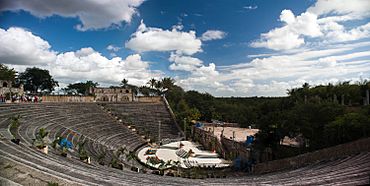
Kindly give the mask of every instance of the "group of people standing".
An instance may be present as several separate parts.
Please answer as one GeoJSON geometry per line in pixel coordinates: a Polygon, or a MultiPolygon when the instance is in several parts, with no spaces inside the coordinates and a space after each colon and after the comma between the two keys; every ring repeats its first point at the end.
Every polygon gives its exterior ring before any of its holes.
{"type": "Polygon", "coordinates": [[[34,103],[41,102],[42,100],[42,98],[38,96],[34,95],[24,95],[20,96],[18,95],[14,95],[9,99],[9,95],[8,97],[3,95],[0,95],[0,103],[4,103],[8,100],[10,100],[10,101],[14,103],[15,102],[19,103],[20,102],[30,102],[34,103]]]}
{"type": "Polygon", "coordinates": [[[2,95],[0,95],[0,103],[6,102],[6,97],[2,95]]]}

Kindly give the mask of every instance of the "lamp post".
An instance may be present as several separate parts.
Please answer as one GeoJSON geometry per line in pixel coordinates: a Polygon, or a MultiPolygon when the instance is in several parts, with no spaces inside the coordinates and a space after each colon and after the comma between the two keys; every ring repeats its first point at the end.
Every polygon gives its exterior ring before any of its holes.
{"type": "Polygon", "coordinates": [[[185,137],[184,135],[185,139],[186,141],[186,132],[187,134],[186,127],[186,118],[184,118],[184,133],[185,137]]]}
{"type": "Polygon", "coordinates": [[[159,121],[158,134],[158,141],[160,144],[161,137],[160,132],[161,134],[161,121],[159,121]]]}

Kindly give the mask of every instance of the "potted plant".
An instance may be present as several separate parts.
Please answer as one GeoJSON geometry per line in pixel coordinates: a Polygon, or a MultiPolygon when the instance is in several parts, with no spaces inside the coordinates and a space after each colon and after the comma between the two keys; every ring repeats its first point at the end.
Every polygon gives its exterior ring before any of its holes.
{"type": "Polygon", "coordinates": [[[132,162],[131,161],[135,159],[135,153],[131,151],[130,151],[125,154],[126,158],[127,161],[130,162],[130,163],[132,167],[132,162]]]}
{"type": "Polygon", "coordinates": [[[59,144],[61,152],[61,155],[65,157],[67,157],[68,149],[71,149],[72,147],[72,143],[65,138],[58,138],[60,139],[59,144]]]}
{"type": "Polygon", "coordinates": [[[86,151],[84,146],[86,141],[82,141],[84,142],[79,142],[78,145],[78,152],[80,160],[89,164],[91,163],[91,159],[88,155],[86,151]]]}
{"type": "Polygon", "coordinates": [[[62,150],[61,155],[61,156],[66,157],[67,157],[67,154],[68,150],[66,146],[61,146],[61,152],[62,150]]]}
{"type": "Polygon", "coordinates": [[[60,141],[61,138],[58,136],[58,137],[54,139],[54,140],[51,144],[51,145],[55,150],[56,148],[58,143],[59,145],[60,141]]]}
{"type": "Polygon", "coordinates": [[[119,164],[119,160],[115,157],[112,157],[110,164],[112,168],[114,168],[118,169],[123,170],[123,166],[120,162],[119,164]]]}
{"type": "Polygon", "coordinates": [[[34,146],[38,148],[37,149],[46,154],[48,154],[48,146],[46,142],[45,143],[45,138],[48,134],[48,133],[44,128],[40,128],[38,133],[36,135],[36,139],[34,141],[34,146]]]}
{"type": "Polygon", "coordinates": [[[98,156],[97,160],[100,165],[105,165],[105,161],[104,161],[106,156],[106,152],[104,152],[98,156]]]}
{"type": "Polygon", "coordinates": [[[11,141],[16,144],[19,145],[20,141],[19,137],[18,139],[17,136],[17,132],[20,124],[19,119],[20,119],[20,115],[19,115],[15,117],[11,117],[10,120],[11,120],[10,129],[10,133],[12,134],[13,138],[11,141]]]}
{"type": "Polygon", "coordinates": [[[179,171],[180,173],[180,161],[173,161],[173,164],[176,168],[176,176],[179,176],[180,175],[179,171]]]}
{"type": "Polygon", "coordinates": [[[144,135],[144,139],[149,139],[149,135],[150,133],[148,129],[146,128],[144,128],[144,133],[143,131],[144,135]]]}
{"type": "Polygon", "coordinates": [[[149,140],[150,143],[154,144],[156,140],[156,137],[155,136],[151,136],[149,140]]]}

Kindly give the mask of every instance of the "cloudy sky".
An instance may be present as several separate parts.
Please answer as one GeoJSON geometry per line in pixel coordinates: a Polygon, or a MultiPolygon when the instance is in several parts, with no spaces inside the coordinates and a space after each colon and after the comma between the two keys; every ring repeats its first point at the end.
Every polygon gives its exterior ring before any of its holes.
{"type": "Polygon", "coordinates": [[[315,85],[348,80],[355,81],[370,78],[370,0],[201,0],[103,0],[60,0],[56,1],[38,0],[0,0],[0,62],[21,71],[28,67],[37,67],[48,69],[61,86],[71,83],[89,80],[98,81],[102,86],[116,85],[125,77],[130,84],[143,85],[152,77],[157,79],[168,76],[173,77],[177,84],[188,90],[193,89],[203,92],[208,92],[216,96],[285,96],[287,89],[300,86],[305,82],[315,85]]]}

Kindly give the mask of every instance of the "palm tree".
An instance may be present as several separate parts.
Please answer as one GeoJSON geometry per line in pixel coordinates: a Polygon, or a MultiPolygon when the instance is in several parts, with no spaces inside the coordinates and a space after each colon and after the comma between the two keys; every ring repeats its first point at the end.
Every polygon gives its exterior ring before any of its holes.
{"type": "Polygon", "coordinates": [[[168,88],[166,89],[170,89],[174,86],[175,80],[169,77],[166,77],[161,80],[162,84],[162,88],[164,89],[168,88]]]}
{"type": "Polygon", "coordinates": [[[160,164],[158,168],[160,172],[161,176],[162,175],[164,174],[164,170],[166,167],[166,162],[162,160],[161,160],[160,164]]]}
{"type": "Polygon", "coordinates": [[[172,160],[168,160],[165,165],[167,168],[168,165],[172,165],[172,160]]]}
{"type": "Polygon", "coordinates": [[[155,87],[157,80],[153,78],[152,78],[148,81],[147,85],[148,83],[151,89],[152,88],[153,89],[155,87]]]}
{"type": "Polygon", "coordinates": [[[349,85],[350,81],[346,81],[338,84],[336,89],[337,93],[341,96],[341,104],[344,105],[345,103],[345,101],[346,97],[350,96],[348,95],[349,85]]]}
{"type": "Polygon", "coordinates": [[[128,84],[128,80],[124,78],[121,82],[121,85],[126,88],[128,84]]]}
{"type": "Polygon", "coordinates": [[[310,86],[307,82],[303,84],[302,87],[303,88],[302,91],[304,99],[304,103],[307,103],[307,99],[309,92],[310,86]]]}
{"type": "Polygon", "coordinates": [[[180,172],[179,168],[180,170],[180,161],[175,161],[172,163],[176,166],[177,170],[177,175],[179,175],[179,170],[180,172]]]}
{"type": "Polygon", "coordinates": [[[370,85],[370,81],[364,80],[362,81],[360,81],[359,84],[361,93],[364,97],[363,99],[364,105],[368,105],[369,103],[369,93],[370,85]]]}
{"type": "Polygon", "coordinates": [[[155,87],[157,90],[158,94],[161,94],[163,89],[163,82],[161,81],[157,81],[155,85],[155,87]]]}

